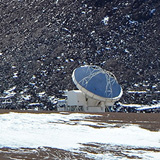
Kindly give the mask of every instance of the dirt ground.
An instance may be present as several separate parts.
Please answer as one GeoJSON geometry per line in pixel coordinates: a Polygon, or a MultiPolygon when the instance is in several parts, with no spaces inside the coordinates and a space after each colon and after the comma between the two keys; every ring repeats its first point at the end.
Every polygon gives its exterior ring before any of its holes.
{"type": "MultiPolygon", "coordinates": [[[[87,154],[90,153],[97,155],[98,154],[110,154],[113,156],[120,157],[128,159],[142,159],[136,155],[134,156],[133,152],[143,152],[141,153],[152,152],[156,153],[160,152],[160,149],[152,148],[139,148],[119,146],[113,146],[109,144],[106,147],[106,144],[98,144],[92,143],[94,144],[82,144],[83,147],[79,150],[83,152],[76,152],[68,151],[60,149],[47,147],[31,148],[20,148],[16,149],[12,148],[0,148],[0,159],[6,160],[15,159],[31,160],[36,159],[34,160],[48,159],[59,160],[70,159],[68,160],[75,159],[79,160],[83,159],[87,160],[90,159],[94,159],[94,157],[88,157],[87,154]]],[[[115,124],[114,127],[120,127],[124,125],[131,124],[136,124],[143,128],[151,131],[155,131],[155,132],[160,130],[160,117],[158,113],[112,113],[109,112],[105,113],[89,113],[88,117],[86,117],[86,119],[91,121],[92,122],[97,120],[98,124],[103,124],[103,122],[112,123],[110,124],[115,124]],[[98,115],[94,117],[94,118],[89,115],[93,115],[91,114],[98,115]],[[98,116],[101,115],[103,116],[98,116]]],[[[44,114],[59,113],[59,112],[39,111],[26,111],[6,110],[0,110],[0,114],[6,114],[10,112],[29,113],[44,114]]],[[[103,125],[97,125],[99,126],[90,126],[92,127],[103,128],[103,125]]],[[[70,112],[60,112],[61,114],[73,114],[70,112]]]]}
{"type": "MultiPolygon", "coordinates": [[[[119,113],[111,112],[107,112],[103,113],[89,113],[90,114],[99,115],[103,115],[101,116],[95,116],[94,119],[100,122],[115,123],[120,124],[118,125],[122,124],[122,125],[126,123],[127,124],[137,124],[141,126],[141,127],[152,131],[156,131],[160,130],[160,114],[158,113],[123,113],[117,112],[119,113]]],[[[58,112],[48,111],[44,111],[24,110],[2,110],[4,109],[0,110],[0,114],[3,114],[11,112],[24,113],[28,113],[45,114],[58,113],[69,114],[76,113],[74,112],[58,112]]],[[[91,120],[93,120],[92,117],[91,120]]]]}

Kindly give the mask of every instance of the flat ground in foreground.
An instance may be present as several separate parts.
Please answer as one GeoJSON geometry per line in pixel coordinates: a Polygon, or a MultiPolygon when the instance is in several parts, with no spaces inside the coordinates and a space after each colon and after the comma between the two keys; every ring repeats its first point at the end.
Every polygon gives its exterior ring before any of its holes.
{"type": "MultiPolygon", "coordinates": [[[[152,134],[159,137],[160,125],[160,114],[156,113],[113,113],[108,112],[104,113],[87,113],[59,112],[37,111],[28,111],[0,110],[0,116],[5,115],[8,117],[3,117],[3,120],[7,120],[9,122],[15,119],[19,120],[12,124],[13,125],[18,124],[21,119],[18,118],[21,113],[33,113],[33,115],[40,115],[35,119],[31,116],[33,123],[37,125],[37,121],[38,119],[38,124],[42,125],[42,131],[45,124],[50,127],[52,126],[56,126],[55,129],[59,127],[67,126],[68,129],[64,128],[64,136],[69,134],[67,132],[76,126],[81,129],[70,133],[77,134],[80,130],[80,135],[89,136],[93,133],[95,135],[95,139],[99,138],[98,133],[102,133],[105,136],[109,135],[109,139],[116,138],[118,138],[114,136],[118,136],[123,139],[125,139],[126,134],[131,135],[132,140],[132,132],[135,128],[135,132],[133,135],[133,139],[140,141],[145,142],[144,144],[152,142],[152,136],[147,136],[152,134]],[[45,117],[52,115],[50,114],[54,114],[50,117],[50,121],[44,121],[45,117]],[[143,138],[143,133],[148,135],[143,138]],[[12,116],[14,117],[8,120],[7,118],[12,116]],[[40,123],[42,117],[44,123],[40,123]],[[111,138],[112,134],[109,133],[114,133],[113,137],[111,138]],[[8,116],[9,112],[13,113],[8,116]],[[124,135],[122,134],[126,132],[129,132],[124,135]],[[108,132],[102,132],[105,130],[108,132]],[[125,130],[122,132],[123,128],[125,130]],[[105,135],[103,133],[107,133],[105,135]],[[46,116],[43,115],[46,114],[46,116]]],[[[76,141],[81,145],[79,149],[75,150],[67,150],[62,148],[58,148],[49,146],[45,146],[33,147],[22,147],[16,148],[5,146],[0,147],[0,159],[6,160],[13,159],[23,159],[27,160],[32,159],[90,159],[126,159],[156,159],[156,157],[160,156],[160,139],[156,138],[154,139],[155,143],[149,147],[147,146],[139,146],[134,142],[135,146],[125,142],[122,140],[116,144],[115,141],[107,141],[104,136],[104,142],[98,141],[81,142],[83,139],[76,141]]],[[[30,119],[26,115],[24,123],[26,123],[26,127],[30,127],[30,124],[25,122],[30,119]]],[[[32,136],[36,130],[33,130],[29,136],[32,136]]],[[[58,137],[53,137],[52,141],[60,137],[56,136],[58,137]]],[[[54,133],[54,130],[48,130],[49,132],[54,133]]],[[[126,136],[126,141],[130,141],[127,137],[126,136]]],[[[2,126],[2,131],[6,128],[2,126]]],[[[16,131],[16,125],[13,130],[16,131]]],[[[74,135],[70,135],[75,139],[74,135]]],[[[94,140],[94,137],[90,140],[94,140]]],[[[131,144],[133,141],[131,140],[131,144]]],[[[63,142],[66,143],[67,141],[63,142]]],[[[3,133],[2,136],[3,139],[3,133]]]]}
{"type": "MultiPolygon", "coordinates": [[[[102,122],[113,123],[123,124],[125,123],[134,124],[138,124],[142,127],[148,129],[152,131],[156,131],[160,130],[160,114],[158,113],[121,113],[108,112],[104,113],[85,113],[83,114],[99,115],[103,115],[101,116],[94,117],[94,119],[102,122]]],[[[67,114],[76,113],[74,112],[61,112],[43,111],[25,110],[0,110],[0,114],[3,114],[11,112],[22,113],[29,113],[42,114],[59,113],[67,114]]]]}

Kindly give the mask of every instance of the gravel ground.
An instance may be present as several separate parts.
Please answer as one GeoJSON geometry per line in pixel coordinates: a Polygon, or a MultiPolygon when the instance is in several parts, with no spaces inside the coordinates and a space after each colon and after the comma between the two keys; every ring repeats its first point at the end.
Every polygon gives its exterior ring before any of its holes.
{"type": "Polygon", "coordinates": [[[72,71],[79,66],[86,64],[92,64],[100,66],[106,70],[108,70],[115,74],[124,91],[124,94],[121,100],[122,103],[135,103],[150,104],[160,99],[160,76],[159,72],[160,66],[160,50],[159,46],[160,36],[160,2],[156,0],[128,0],[120,1],[114,0],[110,1],[106,0],[84,0],[80,1],[74,0],[32,0],[28,1],[24,0],[1,0],[0,7],[0,97],[5,97],[6,97],[7,91],[14,88],[14,92],[7,99],[0,98],[0,101],[4,103],[4,108],[22,108],[28,104],[38,102],[51,109],[50,102],[47,97],[52,96],[61,97],[63,90],[76,89],[71,79],[72,71]],[[142,94],[128,92],[129,91],[147,91],[142,94]],[[38,95],[45,93],[43,97],[38,95]],[[12,105],[8,104],[12,101],[12,105]]]}

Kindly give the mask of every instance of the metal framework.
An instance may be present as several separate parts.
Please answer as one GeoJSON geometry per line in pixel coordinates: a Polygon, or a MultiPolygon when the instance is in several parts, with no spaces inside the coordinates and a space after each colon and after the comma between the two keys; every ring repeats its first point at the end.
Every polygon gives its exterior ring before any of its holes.
{"type": "Polygon", "coordinates": [[[97,66],[89,66],[87,68],[87,72],[89,72],[89,75],[85,77],[80,81],[79,80],[80,85],[81,83],[82,85],[87,87],[88,84],[91,79],[95,76],[101,73],[105,75],[106,81],[105,94],[111,96],[109,97],[113,97],[112,85],[116,82],[117,82],[116,78],[111,72],[103,70],[103,69],[97,66]],[[90,68],[92,67],[92,69],[90,68]]]}

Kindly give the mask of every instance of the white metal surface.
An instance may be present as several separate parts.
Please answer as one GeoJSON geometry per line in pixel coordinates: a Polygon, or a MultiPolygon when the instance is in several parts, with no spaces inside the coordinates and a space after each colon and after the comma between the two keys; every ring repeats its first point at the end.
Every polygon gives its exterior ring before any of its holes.
{"type": "Polygon", "coordinates": [[[86,105],[86,102],[85,97],[81,91],[79,90],[70,90],[72,91],[68,91],[67,94],[67,105],[70,106],[82,106],[86,105]]]}

